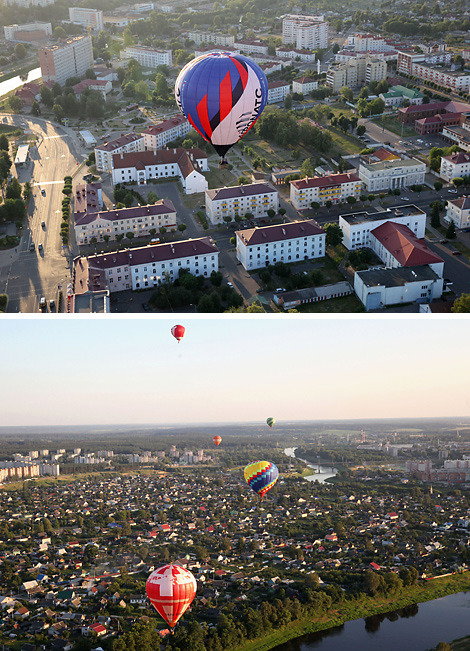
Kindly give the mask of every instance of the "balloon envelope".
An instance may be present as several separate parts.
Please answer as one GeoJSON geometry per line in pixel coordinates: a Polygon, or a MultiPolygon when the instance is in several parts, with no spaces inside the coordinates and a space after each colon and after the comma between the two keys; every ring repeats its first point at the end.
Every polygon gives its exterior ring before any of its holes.
{"type": "Polygon", "coordinates": [[[153,606],[171,628],[173,628],[192,602],[196,593],[197,586],[195,578],[192,573],[177,565],[173,564],[169,564],[156,569],[148,578],[146,584],[146,589],[148,597],[153,606]]]}
{"type": "Polygon", "coordinates": [[[272,428],[275,423],[275,419],[271,417],[267,418],[267,421],[266,421],[269,427],[272,428]]]}
{"type": "Polygon", "coordinates": [[[213,439],[214,444],[217,446],[219,446],[222,440],[222,437],[218,436],[214,436],[213,439]]]}
{"type": "Polygon", "coordinates": [[[181,325],[176,325],[171,328],[171,334],[177,339],[178,343],[181,341],[184,336],[185,332],[185,328],[181,325]]]}
{"type": "Polygon", "coordinates": [[[266,461],[256,461],[246,466],[244,470],[244,476],[247,483],[251,488],[263,498],[266,492],[272,488],[278,480],[279,472],[277,468],[272,462],[266,461]]]}
{"type": "Polygon", "coordinates": [[[265,107],[268,95],[268,84],[265,74],[258,65],[243,55],[224,53],[211,53],[199,57],[188,63],[181,71],[175,83],[175,97],[178,105],[191,124],[202,137],[213,145],[219,155],[223,156],[253,125],[265,107]]]}

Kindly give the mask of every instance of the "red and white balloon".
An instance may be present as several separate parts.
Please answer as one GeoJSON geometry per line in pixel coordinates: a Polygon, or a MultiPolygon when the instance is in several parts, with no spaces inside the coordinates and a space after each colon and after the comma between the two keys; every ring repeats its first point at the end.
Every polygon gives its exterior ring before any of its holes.
{"type": "Polygon", "coordinates": [[[179,620],[191,604],[195,596],[197,588],[196,580],[192,573],[178,565],[172,564],[168,564],[157,569],[147,578],[146,589],[148,597],[153,606],[166,622],[172,630],[179,620]]]}

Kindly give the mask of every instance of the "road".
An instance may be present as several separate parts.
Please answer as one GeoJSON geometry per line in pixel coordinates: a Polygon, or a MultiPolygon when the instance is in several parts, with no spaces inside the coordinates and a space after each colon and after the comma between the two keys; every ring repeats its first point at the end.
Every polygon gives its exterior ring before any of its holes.
{"type": "Polygon", "coordinates": [[[30,201],[29,212],[21,241],[17,249],[0,252],[0,292],[9,294],[8,313],[38,313],[40,297],[57,301],[59,288],[67,284],[70,274],[70,255],[62,247],[60,236],[62,189],[64,175],[76,173],[78,163],[75,143],[71,144],[70,137],[63,129],[43,120],[15,115],[3,116],[3,121],[29,129],[38,136],[37,145],[31,149],[31,162],[24,168],[18,171],[19,182],[31,181],[33,188],[33,195],[30,201]],[[39,243],[43,245],[43,251],[38,250],[39,243]],[[30,251],[30,245],[34,244],[34,251],[30,251]],[[41,195],[41,190],[45,190],[45,196],[41,195]],[[45,227],[40,226],[45,221],[45,227]]]}

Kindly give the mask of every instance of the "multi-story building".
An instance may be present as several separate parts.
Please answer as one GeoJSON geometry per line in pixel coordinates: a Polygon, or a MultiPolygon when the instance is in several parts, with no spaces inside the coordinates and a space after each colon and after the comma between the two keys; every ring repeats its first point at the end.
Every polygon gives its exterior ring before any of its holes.
{"type": "Polygon", "coordinates": [[[450,182],[455,178],[462,178],[470,175],[470,154],[461,152],[446,156],[441,156],[440,177],[445,181],[450,182]]]}
{"type": "Polygon", "coordinates": [[[355,52],[378,51],[385,52],[395,48],[398,44],[392,39],[386,39],[376,35],[357,33],[356,34],[348,37],[348,47],[352,48],[355,52]]]}
{"type": "Polygon", "coordinates": [[[105,290],[112,292],[141,289],[148,287],[154,287],[167,280],[172,281],[177,279],[181,270],[187,270],[194,275],[210,276],[213,271],[217,272],[219,251],[210,236],[201,238],[147,246],[84,257],[74,258],[72,278],[72,295],[77,296],[91,292],[99,292],[105,290]]]}
{"type": "Polygon", "coordinates": [[[350,60],[342,64],[331,66],[327,72],[326,84],[335,92],[339,91],[344,85],[353,88],[376,81],[379,81],[386,78],[387,74],[387,64],[383,59],[373,58],[366,55],[361,55],[350,60]]]}
{"type": "Polygon", "coordinates": [[[132,152],[143,152],[145,149],[145,142],[143,134],[129,133],[118,138],[103,144],[95,148],[96,167],[97,171],[106,171],[110,172],[112,170],[113,156],[116,154],[132,152]]]}
{"type": "Polygon", "coordinates": [[[145,67],[156,68],[161,65],[172,66],[172,50],[164,50],[141,46],[128,46],[125,50],[121,51],[121,59],[135,59],[140,64],[145,67]]]}
{"type": "Polygon", "coordinates": [[[324,205],[328,200],[335,204],[345,200],[350,196],[359,199],[361,188],[361,180],[355,173],[342,173],[290,181],[290,200],[293,206],[298,210],[310,209],[312,201],[324,205]]]}
{"type": "Polygon", "coordinates": [[[430,302],[441,297],[443,289],[443,279],[432,269],[427,265],[422,266],[375,269],[366,271],[357,271],[354,275],[354,290],[367,311],[374,309],[378,309],[388,306],[406,303],[419,303],[430,302]]]}
{"type": "Polygon", "coordinates": [[[163,227],[168,230],[176,230],[176,211],[172,202],[168,199],[162,199],[151,205],[100,211],[96,212],[88,211],[74,214],[75,221],[74,226],[76,240],[79,245],[89,244],[94,237],[97,242],[105,241],[105,237],[114,241],[118,235],[125,235],[131,231],[135,237],[149,236],[152,229],[156,231],[163,227]]]}
{"type": "Polygon", "coordinates": [[[80,98],[84,91],[89,90],[95,91],[101,94],[104,100],[106,97],[112,90],[112,82],[108,80],[98,79],[86,79],[76,84],[73,85],[72,88],[77,98],[80,98]]]}
{"type": "Polygon", "coordinates": [[[470,227],[470,197],[465,196],[449,200],[448,199],[444,219],[447,223],[454,222],[457,228],[466,228],[470,227]]]}
{"type": "Polygon", "coordinates": [[[164,148],[169,143],[188,134],[192,127],[188,120],[184,116],[180,115],[157,124],[153,125],[142,131],[144,139],[144,147],[148,150],[155,150],[164,148]]]}
{"type": "Polygon", "coordinates": [[[242,217],[247,213],[251,213],[256,217],[260,217],[266,215],[268,210],[274,210],[277,214],[279,207],[278,191],[268,182],[260,182],[248,185],[244,185],[208,190],[205,193],[205,198],[206,212],[209,219],[213,224],[223,223],[225,217],[229,217],[232,221],[237,215],[242,217]]]}
{"type": "Polygon", "coordinates": [[[426,213],[421,209],[409,204],[407,204],[391,209],[391,208],[378,212],[370,212],[363,211],[341,215],[339,218],[339,225],[343,233],[343,244],[347,250],[352,250],[371,246],[371,238],[370,233],[385,223],[390,222],[406,226],[413,232],[416,237],[420,239],[424,238],[426,223],[426,213]]]}
{"type": "Polygon", "coordinates": [[[276,50],[276,55],[280,58],[285,58],[289,59],[300,60],[305,63],[306,62],[311,63],[315,62],[316,57],[315,53],[307,49],[300,49],[289,47],[277,47],[276,50]]]}
{"type": "Polygon", "coordinates": [[[451,63],[454,55],[452,52],[444,52],[429,54],[414,54],[406,52],[399,52],[397,60],[397,72],[405,73],[424,81],[428,81],[455,91],[463,91],[468,93],[470,88],[470,75],[464,72],[443,68],[442,64],[447,65],[451,63]]]}
{"type": "Polygon", "coordinates": [[[292,85],[292,89],[293,93],[297,93],[305,95],[318,88],[318,81],[312,79],[312,78],[304,76],[293,80],[292,85]]]}
{"type": "Polygon", "coordinates": [[[244,230],[236,232],[236,256],[246,270],[261,268],[280,261],[286,263],[323,257],[325,253],[326,232],[313,220],[301,221],[244,230]]]}
{"type": "Polygon", "coordinates": [[[35,42],[47,39],[52,35],[52,28],[51,23],[39,22],[33,22],[35,23],[21,24],[22,25],[16,24],[4,27],[4,32],[5,40],[9,41],[26,42],[35,42]]]}
{"type": "Polygon", "coordinates": [[[113,155],[112,173],[113,184],[122,183],[136,182],[140,185],[162,178],[179,178],[186,194],[202,192],[208,189],[208,182],[201,172],[210,170],[207,165],[207,155],[199,148],[187,150],[181,148],[158,150],[113,155]]]}
{"type": "Polygon", "coordinates": [[[276,103],[284,101],[287,95],[291,92],[291,88],[290,83],[282,81],[276,81],[272,82],[268,82],[268,104],[276,103]]]}
{"type": "Polygon", "coordinates": [[[100,10],[83,7],[69,7],[69,18],[70,22],[81,25],[88,29],[95,31],[103,31],[103,12],[100,10]]]}
{"type": "Polygon", "coordinates": [[[390,88],[388,92],[379,94],[379,96],[384,102],[386,107],[393,106],[401,106],[405,100],[409,102],[410,105],[419,105],[423,103],[424,94],[416,90],[407,88],[401,85],[397,85],[390,88]]]}
{"type": "Polygon", "coordinates": [[[85,183],[76,187],[73,197],[74,199],[74,223],[78,223],[85,214],[90,213],[97,213],[103,208],[102,189],[101,183],[85,183]]]}
{"type": "Polygon", "coordinates": [[[42,82],[56,82],[62,85],[71,77],[81,77],[93,64],[93,58],[92,41],[90,36],[76,36],[59,45],[53,45],[39,49],[39,59],[41,68],[42,82]]]}
{"type": "Polygon", "coordinates": [[[207,44],[211,44],[224,47],[224,46],[228,47],[233,46],[235,40],[235,36],[209,32],[189,31],[188,34],[188,38],[194,41],[195,45],[207,44]]]}
{"type": "Polygon", "coordinates": [[[370,163],[361,162],[359,168],[358,174],[366,189],[370,192],[388,191],[390,189],[403,188],[424,183],[426,170],[426,164],[414,158],[406,160],[387,160],[382,162],[370,163]]]}
{"type": "Polygon", "coordinates": [[[256,39],[245,39],[243,40],[238,40],[234,42],[233,47],[237,49],[240,53],[245,54],[249,54],[254,53],[268,55],[268,43],[262,40],[256,39]]]}
{"type": "Polygon", "coordinates": [[[292,44],[299,49],[316,49],[320,48],[325,49],[328,47],[328,38],[329,24],[325,22],[323,16],[286,15],[283,20],[283,29],[282,42],[285,44],[292,44]]]}
{"type": "Polygon", "coordinates": [[[438,255],[429,249],[424,239],[418,238],[408,226],[387,220],[370,232],[370,247],[388,268],[401,267],[413,267],[421,265],[428,265],[439,277],[443,277],[444,269],[444,260],[438,255]]]}
{"type": "Polygon", "coordinates": [[[388,62],[396,61],[398,54],[396,50],[386,51],[384,52],[373,50],[363,52],[359,52],[348,50],[341,50],[335,54],[335,63],[344,63],[358,58],[366,55],[371,58],[378,59],[388,62]]]}
{"type": "Polygon", "coordinates": [[[5,4],[10,6],[14,5],[18,7],[28,8],[32,6],[39,7],[44,7],[52,5],[55,3],[55,0],[5,0],[5,4]]]}
{"type": "Polygon", "coordinates": [[[462,116],[466,113],[470,111],[470,103],[453,100],[451,101],[435,102],[427,104],[415,105],[399,108],[397,116],[398,121],[405,124],[410,124],[422,119],[432,117],[438,115],[454,114],[458,113],[462,116]]]}

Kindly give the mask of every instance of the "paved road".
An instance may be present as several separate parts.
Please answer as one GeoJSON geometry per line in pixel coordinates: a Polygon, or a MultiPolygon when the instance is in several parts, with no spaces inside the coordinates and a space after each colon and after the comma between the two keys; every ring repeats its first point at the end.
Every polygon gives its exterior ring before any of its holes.
{"type": "Polygon", "coordinates": [[[0,291],[9,294],[8,312],[14,313],[18,312],[33,313],[38,311],[40,297],[57,301],[59,286],[66,285],[70,276],[69,261],[62,247],[59,234],[60,230],[63,176],[77,172],[77,164],[75,144],[70,142],[70,136],[65,134],[63,129],[43,120],[31,120],[22,116],[5,116],[2,121],[21,126],[25,126],[39,136],[37,144],[31,151],[32,161],[23,169],[18,172],[20,182],[32,181],[33,193],[22,239],[18,247],[9,251],[0,252],[0,291]],[[30,244],[34,244],[35,250],[30,252],[30,244]],[[42,251],[37,250],[40,243],[43,247],[42,251]],[[43,188],[45,196],[40,193],[43,188]],[[40,226],[44,220],[45,227],[40,226]]]}

